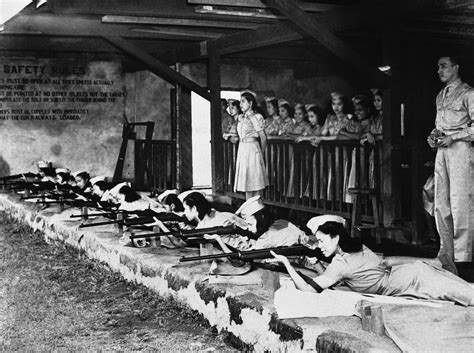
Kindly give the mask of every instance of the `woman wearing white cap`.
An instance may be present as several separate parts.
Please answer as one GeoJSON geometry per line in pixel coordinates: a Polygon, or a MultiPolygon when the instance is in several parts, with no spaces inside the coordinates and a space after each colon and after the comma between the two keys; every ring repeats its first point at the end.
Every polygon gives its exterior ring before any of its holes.
{"type": "Polygon", "coordinates": [[[243,113],[238,117],[237,130],[240,139],[236,162],[236,170],[234,187],[234,191],[238,191],[245,192],[246,199],[259,194],[268,186],[268,178],[263,157],[267,142],[267,137],[264,128],[264,119],[262,115],[257,112],[257,103],[254,95],[249,92],[242,92],[241,97],[240,106],[243,113]]]}
{"type": "Polygon", "coordinates": [[[118,203],[120,203],[119,210],[129,211],[133,211],[146,210],[150,209],[158,213],[162,212],[166,212],[166,208],[164,208],[161,204],[157,202],[144,195],[141,195],[134,190],[128,185],[123,185],[118,189],[117,196],[118,203]]]}
{"type": "MultiPolygon", "coordinates": [[[[198,223],[195,229],[215,227],[224,227],[234,225],[244,230],[246,229],[247,225],[243,219],[232,213],[216,211],[206,199],[202,193],[194,191],[186,195],[183,200],[184,212],[185,217],[191,222],[195,221],[198,223]]],[[[222,238],[225,243],[239,250],[247,250],[249,245],[248,238],[239,234],[223,235],[222,238]]]]}
{"type": "Polygon", "coordinates": [[[340,282],[357,292],[434,300],[447,300],[466,306],[474,306],[474,289],[469,283],[441,268],[441,264],[433,265],[425,261],[414,261],[396,264],[392,264],[377,255],[355,238],[351,238],[346,229],[338,222],[327,222],[318,227],[315,235],[318,241],[318,246],[326,257],[332,257],[332,261],[321,275],[313,279],[312,283],[308,284],[295,270],[286,257],[272,253],[275,262],[280,262],[284,265],[298,289],[304,291],[319,292],[340,282]]]}
{"type": "MultiPolygon", "coordinates": [[[[256,240],[249,238],[246,246],[247,250],[263,249],[282,246],[289,246],[301,244],[313,249],[317,248],[314,236],[305,234],[305,232],[289,221],[281,219],[274,220],[274,218],[265,208],[260,196],[255,196],[245,202],[235,213],[244,219],[247,225],[247,229],[255,235],[256,240]]],[[[218,234],[205,236],[206,239],[216,240],[219,244],[224,252],[231,252],[226,243],[218,234]]],[[[319,260],[312,261],[311,266],[318,270],[325,269],[319,265],[319,260]]]]}

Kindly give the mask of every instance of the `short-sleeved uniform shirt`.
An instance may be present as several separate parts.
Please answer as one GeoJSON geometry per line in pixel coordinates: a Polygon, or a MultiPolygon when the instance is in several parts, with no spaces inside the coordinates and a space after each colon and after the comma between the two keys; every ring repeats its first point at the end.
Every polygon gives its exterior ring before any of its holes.
{"type": "Polygon", "coordinates": [[[336,282],[342,282],[355,291],[376,294],[381,294],[385,287],[390,271],[388,267],[383,263],[381,258],[364,245],[361,252],[351,253],[336,254],[324,272],[324,276],[331,278],[336,282]]]}
{"type": "Polygon", "coordinates": [[[302,136],[306,136],[310,135],[311,131],[311,127],[309,123],[305,121],[300,121],[302,122],[297,122],[292,125],[292,130],[287,132],[297,135],[302,136]]]}
{"type": "Polygon", "coordinates": [[[371,119],[369,132],[373,135],[375,136],[378,135],[382,135],[383,131],[383,113],[381,112],[379,112],[376,116],[371,119]]]}
{"type": "Polygon", "coordinates": [[[265,122],[264,128],[267,135],[272,136],[278,136],[283,126],[283,121],[278,115],[278,118],[271,117],[266,119],[265,122]]]}
{"type": "MultiPolygon", "coordinates": [[[[217,211],[213,209],[210,214],[205,216],[203,219],[198,222],[196,229],[216,227],[224,227],[234,225],[240,228],[245,229],[247,228],[247,223],[243,219],[232,213],[228,212],[223,212],[217,211]]],[[[248,237],[242,236],[238,234],[228,234],[220,236],[223,242],[239,250],[246,250],[253,244],[248,237]]]]}
{"type": "Polygon", "coordinates": [[[462,83],[460,79],[458,79],[448,85],[437,95],[436,100],[437,113],[436,118],[436,128],[440,130],[455,130],[465,128],[473,123],[474,119],[474,89],[466,83],[462,83]]]}
{"type": "Polygon", "coordinates": [[[328,131],[328,135],[330,136],[334,136],[338,134],[341,129],[346,126],[346,125],[349,121],[350,120],[348,115],[344,114],[339,116],[333,115],[329,115],[327,116],[324,124],[322,130],[324,131],[328,131]]]}
{"type": "Polygon", "coordinates": [[[252,137],[257,138],[259,137],[258,133],[264,129],[264,119],[262,115],[257,113],[252,112],[248,114],[243,114],[239,115],[237,127],[237,131],[240,138],[250,138],[252,137]]]}

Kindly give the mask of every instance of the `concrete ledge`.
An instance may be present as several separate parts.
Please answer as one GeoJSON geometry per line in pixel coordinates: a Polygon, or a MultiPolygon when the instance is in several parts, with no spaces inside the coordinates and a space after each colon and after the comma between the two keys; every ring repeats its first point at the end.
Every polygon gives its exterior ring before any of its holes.
{"type": "Polygon", "coordinates": [[[187,304],[191,309],[196,310],[219,331],[226,334],[244,349],[253,349],[257,351],[289,351],[314,350],[318,339],[319,351],[331,351],[336,347],[341,347],[341,352],[368,351],[368,347],[378,347],[377,351],[399,351],[392,341],[385,337],[378,337],[364,331],[360,328],[360,320],[356,317],[286,320],[279,320],[276,315],[271,294],[263,285],[228,285],[208,284],[207,279],[208,264],[179,264],[178,259],[184,255],[197,255],[197,250],[193,249],[171,250],[159,248],[148,248],[140,249],[120,245],[113,225],[82,229],[78,228],[80,221],[71,219],[70,215],[79,213],[79,209],[67,209],[60,214],[58,206],[53,205],[41,211],[35,203],[19,201],[17,196],[10,194],[0,194],[0,209],[19,221],[28,225],[34,230],[43,232],[46,241],[50,243],[60,242],[84,252],[89,257],[107,264],[111,269],[120,273],[125,279],[145,285],[163,296],[171,296],[187,304]],[[356,341],[348,339],[346,334],[357,334],[356,341]]]}

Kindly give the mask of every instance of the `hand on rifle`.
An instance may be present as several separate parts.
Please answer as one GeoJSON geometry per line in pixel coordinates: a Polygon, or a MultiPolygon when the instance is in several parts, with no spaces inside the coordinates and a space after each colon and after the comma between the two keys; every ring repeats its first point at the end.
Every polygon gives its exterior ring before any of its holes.
{"type": "Polygon", "coordinates": [[[217,241],[221,240],[220,236],[217,234],[205,234],[203,237],[204,239],[209,240],[215,240],[217,241]]]}
{"type": "Polygon", "coordinates": [[[270,254],[275,258],[271,259],[267,259],[267,262],[272,263],[281,263],[284,265],[290,265],[288,258],[285,256],[277,254],[273,251],[270,251],[270,254]]]}
{"type": "Polygon", "coordinates": [[[160,221],[157,217],[153,217],[153,218],[155,222],[149,224],[145,224],[148,226],[156,226],[160,228],[163,232],[169,232],[170,230],[164,225],[162,221],[160,221]]]}

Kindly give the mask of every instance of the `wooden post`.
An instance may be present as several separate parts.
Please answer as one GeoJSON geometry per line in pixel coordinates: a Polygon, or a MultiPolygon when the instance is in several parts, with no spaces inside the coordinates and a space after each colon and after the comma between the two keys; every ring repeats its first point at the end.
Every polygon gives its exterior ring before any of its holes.
{"type": "Polygon", "coordinates": [[[400,140],[401,87],[400,78],[400,33],[399,28],[395,28],[395,24],[393,22],[390,29],[385,30],[383,54],[386,62],[391,67],[392,76],[389,82],[389,89],[383,90],[383,111],[384,115],[383,124],[383,160],[381,182],[382,180],[382,193],[381,197],[383,204],[383,218],[384,226],[388,227],[393,225],[395,219],[399,218],[400,212],[400,148],[399,144],[400,140]]]}
{"type": "Polygon", "coordinates": [[[82,218],[84,221],[88,220],[88,206],[87,208],[86,206],[81,208],[81,214],[82,218]]]}
{"type": "Polygon", "coordinates": [[[117,231],[119,236],[121,237],[123,234],[123,227],[124,227],[122,222],[123,220],[123,214],[119,212],[118,214],[117,212],[117,220],[120,222],[116,223],[117,227],[117,231]]]}
{"type": "Polygon", "coordinates": [[[59,206],[60,212],[63,212],[64,210],[64,206],[65,206],[64,202],[64,198],[65,197],[61,196],[59,198],[59,206]]]}
{"type": "Polygon", "coordinates": [[[224,180],[223,161],[223,146],[221,120],[222,122],[220,97],[221,89],[220,62],[220,56],[217,52],[215,47],[211,42],[208,45],[209,58],[208,63],[208,86],[210,90],[211,100],[211,150],[212,172],[212,188],[213,194],[223,191],[224,180]]]}
{"type": "MultiPolygon", "coordinates": [[[[150,247],[161,247],[161,237],[152,237],[150,240],[150,247]]],[[[162,230],[158,227],[156,226],[154,227],[153,228],[153,233],[160,233],[161,231],[162,230]]]]}
{"type": "MultiPolygon", "coordinates": [[[[192,133],[191,110],[191,92],[177,84],[172,91],[172,107],[171,111],[175,113],[176,131],[174,134],[176,141],[176,187],[180,190],[190,189],[193,185],[192,151],[192,133]]],[[[179,73],[179,64],[177,64],[176,69],[179,73]]]]}

